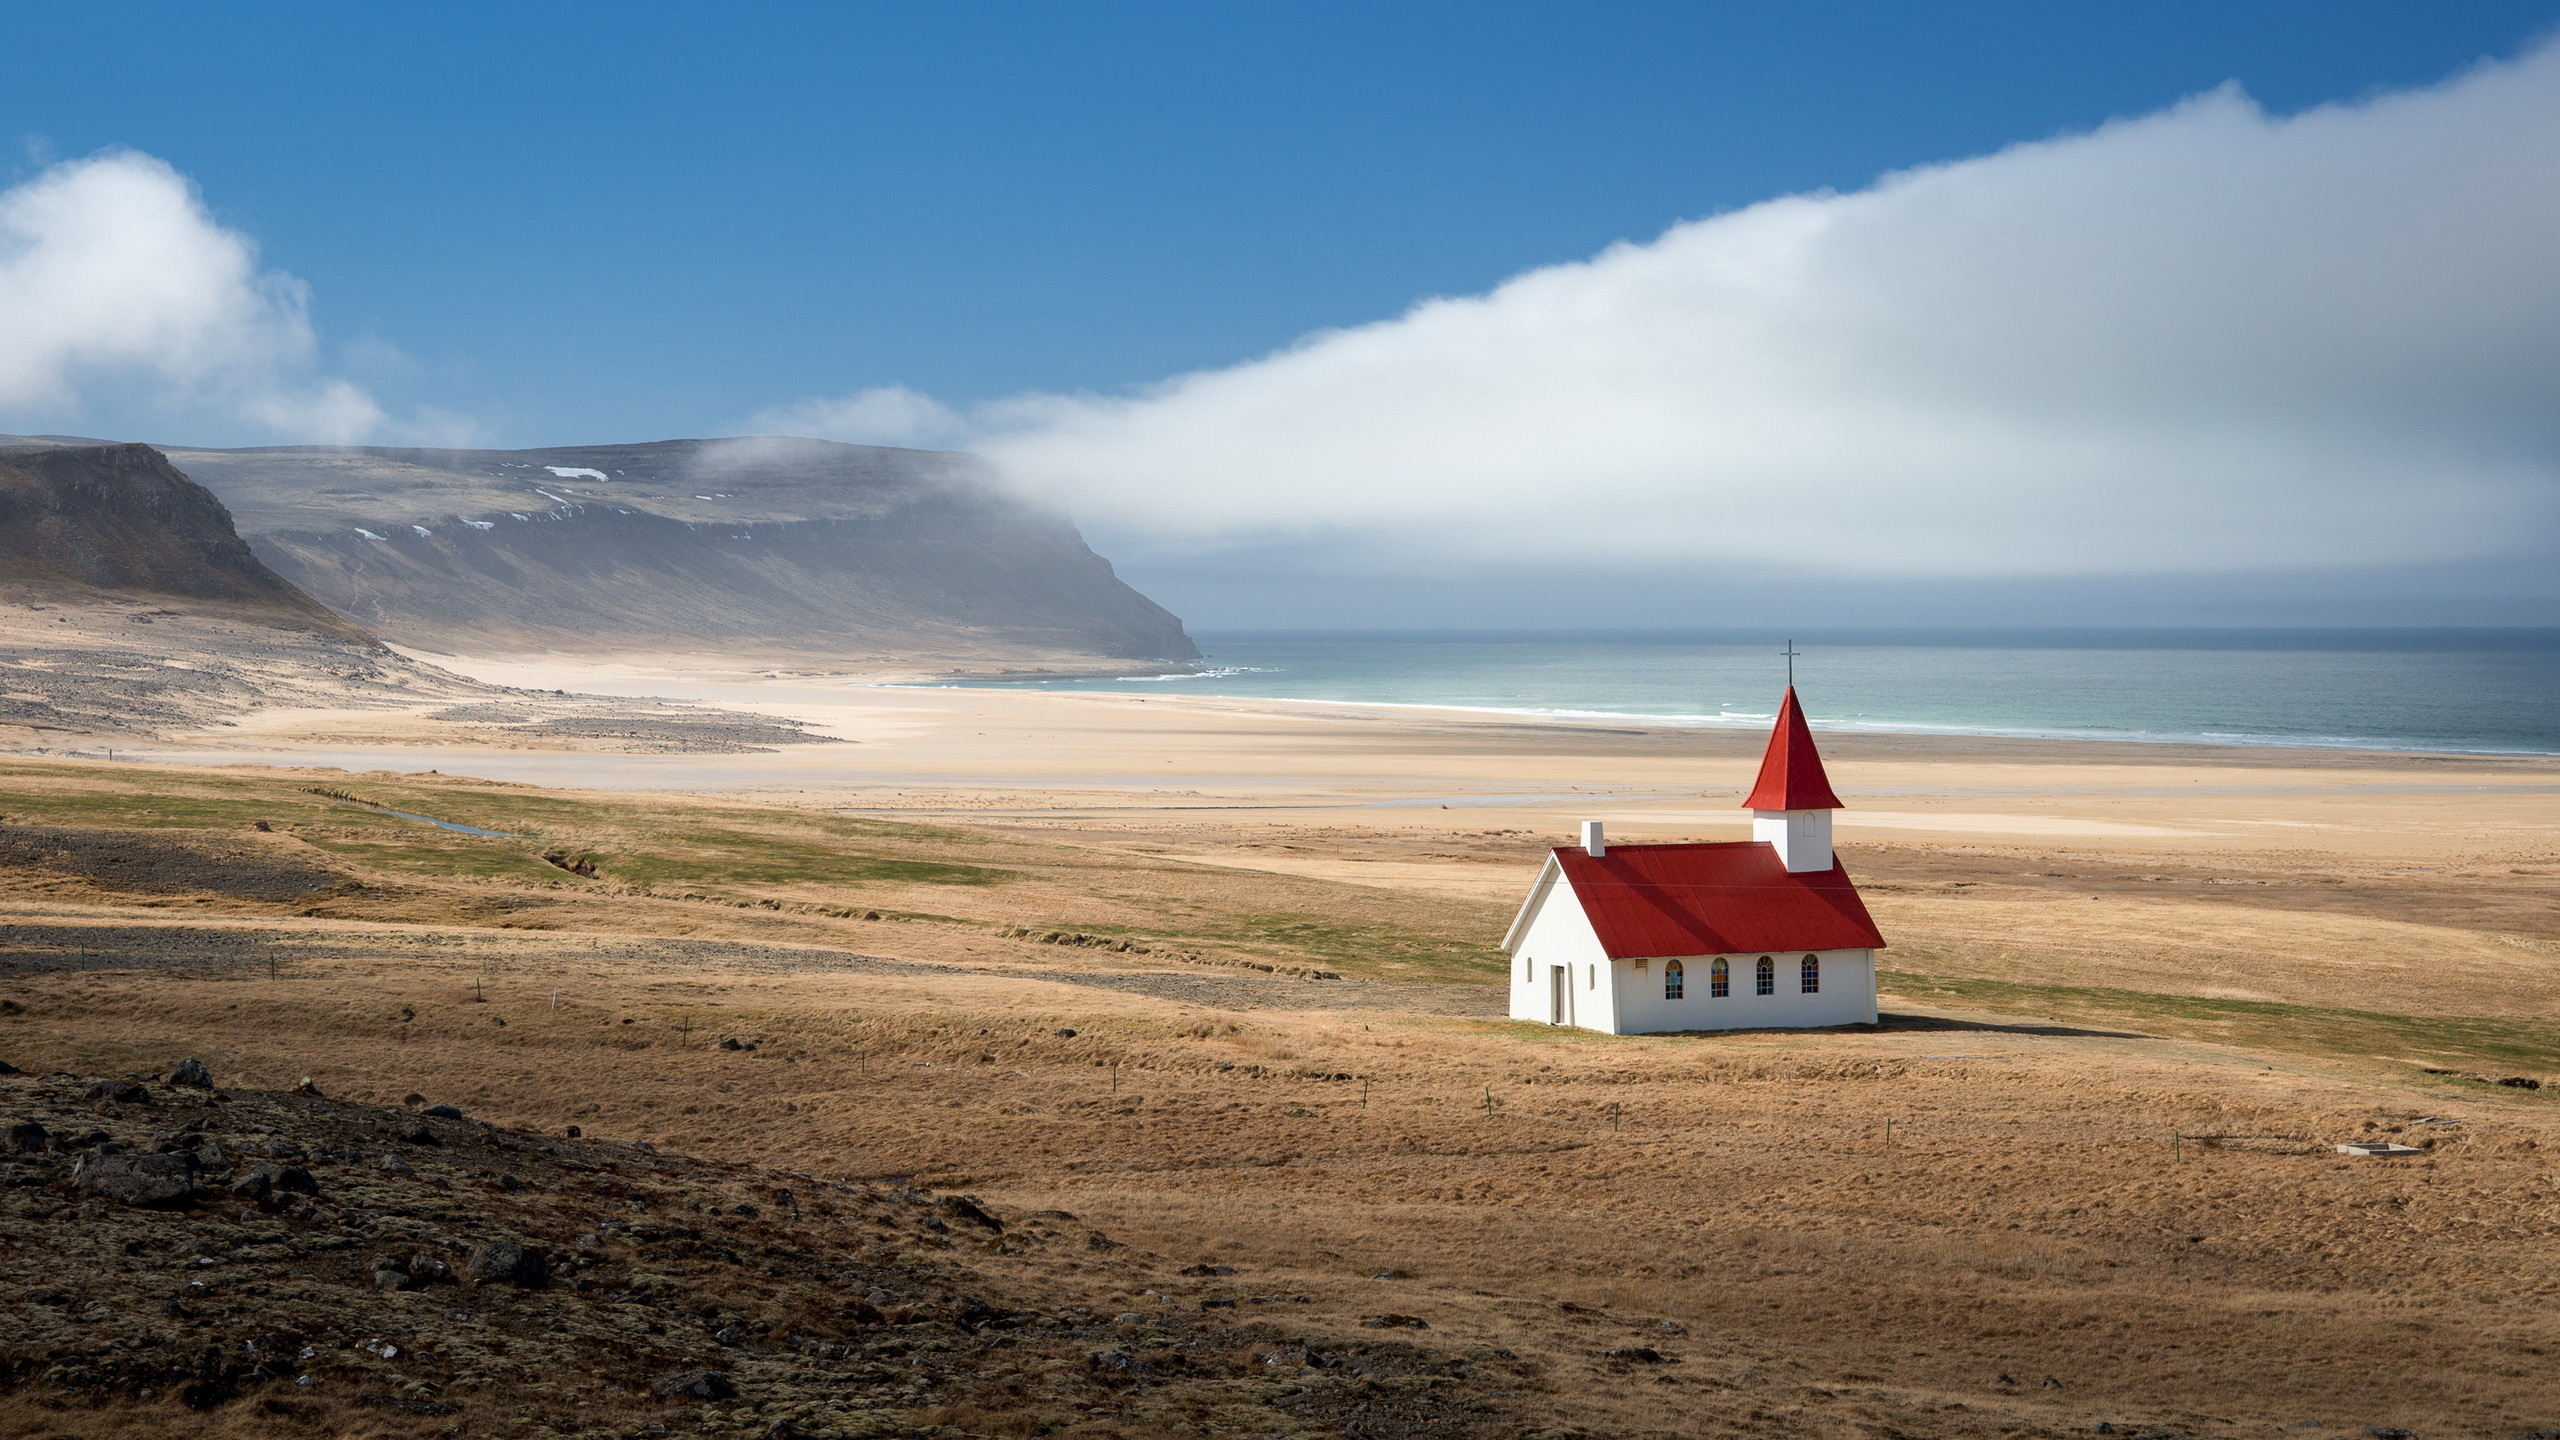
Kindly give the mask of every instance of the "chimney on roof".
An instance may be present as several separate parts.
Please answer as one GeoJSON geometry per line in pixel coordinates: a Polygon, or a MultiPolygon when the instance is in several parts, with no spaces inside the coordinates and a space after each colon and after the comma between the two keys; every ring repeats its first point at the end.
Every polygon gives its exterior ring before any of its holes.
{"type": "Polygon", "coordinates": [[[1581,844],[1587,855],[1596,858],[1605,857],[1607,851],[1603,823],[1597,820],[1580,822],[1581,844]]]}

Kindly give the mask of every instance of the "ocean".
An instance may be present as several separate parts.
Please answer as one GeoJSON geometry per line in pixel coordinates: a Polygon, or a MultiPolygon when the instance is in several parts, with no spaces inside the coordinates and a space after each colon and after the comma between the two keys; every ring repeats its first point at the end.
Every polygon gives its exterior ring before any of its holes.
{"type": "MultiPolygon", "coordinates": [[[[2560,755],[2560,629],[2192,629],[1809,630],[1793,635],[1800,698],[1818,730],[2560,755]]],[[[1785,634],[1755,630],[1533,631],[1231,631],[1197,633],[1209,663],[1196,673],[1135,665],[1122,677],[1016,682],[1044,689],[1298,699],[1384,706],[1443,707],[1598,723],[1759,728],[1769,723],[1786,681],[1785,634]]]]}

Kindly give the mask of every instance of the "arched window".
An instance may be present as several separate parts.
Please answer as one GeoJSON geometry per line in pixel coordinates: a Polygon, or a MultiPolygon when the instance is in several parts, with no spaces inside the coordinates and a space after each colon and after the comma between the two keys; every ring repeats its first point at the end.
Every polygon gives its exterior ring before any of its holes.
{"type": "Polygon", "coordinates": [[[1762,996],[1770,996],[1775,994],[1774,973],[1774,963],[1772,957],[1764,955],[1758,959],[1756,969],[1756,994],[1762,996]]]}
{"type": "Polygon", "coordinates": [[[1664,974],[1664,997],[1668,1000],[1678,1000],[1684,997],[1685,978],[1684,967],[1680,961],[1674,960],[1667,963],[1664,974]]]}
{"type": "Polygon", "coordinates": [[[1817,956],[1808,954],[1803,957],[1800,968],[1801,982],[1801,993],[1813,994],[1820,992],[1820,965],[1817,956]]]}
{"type": "Polygon", "coordinates": [[[1728,998],[1730,993],[1730,974],[1728,962],[1721,958],[1712,961],[1710,973],[1710,998],[1728,998]]]}

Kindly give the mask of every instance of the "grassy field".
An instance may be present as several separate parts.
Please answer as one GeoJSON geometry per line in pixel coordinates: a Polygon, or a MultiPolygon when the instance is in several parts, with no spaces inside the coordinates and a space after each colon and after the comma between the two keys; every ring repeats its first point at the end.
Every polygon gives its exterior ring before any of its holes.
{"type": "MultiPolygon", "coordinates": [[[[1378,978],[1498,981],[1504,961],[1491,944],[1508,916],[1498,905],[1403,896],[1369,887],[1115,854],[995,832],[862,818],[791,806],[559,793],[450,777],[305,775],[50,762],[0,762],[0,819],[12,825],[127,830],[179,844],[191,837],[271,836],[276,847],[304,847],[341,863],[353,876],[415,887],[534,891],[556,925],[608,929],[631,924],[630,895],[813,911],[879,912],[984,931],[1013,926],[1129,938],[1170,950],[1378,978]],[[497,837],[460,834],[385,812],[391,809],[502,833],[497,837]]],[[[388,910],[340,901],[329,914],[398,918],[388,910]]],[[[440,915],[411,896],[405,914],[440,915]]]]}
{"type": "MultiPolygon", "coordinates": [[[[1234,968],[1238,961],[1498,991],[1507,903],[1387,879],[1439,862],[1453,885],[1533,863],[1540,840],[1507,832],[1184,830],[1179,853],[1132,853],[1129,837],[887,820],[739,800],[553,792],[460,779],[30,762],[0,766],[10,864],[0,865],[0,1057],[31,1072],[146,1073],[192,1053],[240,1088],[295,1085],[395,1107],[414,1094],[536,1132],[563,1129],[832,1177],[899,1177],[1080,1217],[1118,1242],[1043,1274],[1104,1315],[1261,1295],[1316,1328],[1382,1317],[1452,1360],[1509,1351],[1540,1376],[1516,1394],[1556,1435],[1818,1440],[2144,1434],[2192,1440],[2379,1426],[2496,1440],[2560,1423],[2557,1196],[2560,1099],[2494,1081],[2560,1077],[2544,937],[2317,895],[2318,909],[2284,910],[2285,876],[2234,899],[2090,884],[2093,865],[1948,846],[1861,851],[1888,938],[1885,1003],[1939,1016],[1865,1032],[1600,1037],[1443,1008],[1449,988],[1296,981],[1234,968]],[[2388,1136],[2422,1147],[2408,1162],[2348,1160],[2337,1141],[2388,1136]],[[315,790],[509,834],[460,836],[315,790]],[[1039,943],[1050,930],[1145,943],[1146,953],[1039,943]],[[1249,868],[1284,847],[1298,874],[1249,868]]],[[[939,1419],[924,1402],[830,1440],[1031,1440],[999,1412],[939,1419]]],[[[1177,1424],[1129,1440],[1220,1434],[1177,1424]]]]}

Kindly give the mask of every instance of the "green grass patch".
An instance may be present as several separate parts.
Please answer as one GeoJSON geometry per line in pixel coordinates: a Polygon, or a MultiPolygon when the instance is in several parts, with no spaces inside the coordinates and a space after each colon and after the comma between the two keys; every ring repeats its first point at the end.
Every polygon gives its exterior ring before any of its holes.
{"type": "Polygon", "coordinates": [[[540,858],[548,848],[595,860],[604,879],[661,888],[733,892],[742,887],[808,884],[990,886],[1021,877],[1012,870],[940,860],[963,842],[982,852],[986,843],[939,829],[800,812],[656,807],[451,782],[423,783],[354,776],[251,777],[140,772],[101,765],[66,773],[66,767],[0,763],[0,814],[23,823],[146,829],[240,829],[262,819],[348,860],[408,875],[552,882],[564,874],[540,858]],[[375,805],[521,837],[494,840],[458,835],[309,790],[333,790],[375,805]]]}
{"type": "Polygon", "coordinates": [[[2231,1044],[2247,1048],[2329,1056],[2468,1063],[2525,1071],[2560,1071],[2560,1032],[2546,1021],[2480,1017],[2406,1015],[2260,1001],[2198,997],[2097,987],[2074,987],[1879,971],[1879,989],[1909,999],[2109,1028],[2138,1028],[2148,1033],[2231,1044]]]}
{"type": "Polygon", "coordinates": [[[1272,959],[1311,957],[1330,966],[1362,977],[1466,983],[1504,983],[1509,959],[1492,945],[1435,935],[1383,922],[1364,922],[1300,913],[1246,915],[1215,929],[1199,932],[1200,938],[1272,959]]]}
{"type": "Polygon", "coordinates": [[[589,852],[603,878],[657,888],[749,885],[874,883],[985,886],[1020,878],[1015,872],[994,868],[850,853],[734,835],[722,841],[706,841],[698,830],[655,851],[635,852],[604,848],[589,852]]]}
{"type": "Polygon", "coordinates": [[[356,863],[386,871],[411,875],[547,883],[569,878],[515,841],[487,841],[454,843],[357,840],[304,834],[296,836],[314,847],[356,863]]]}

